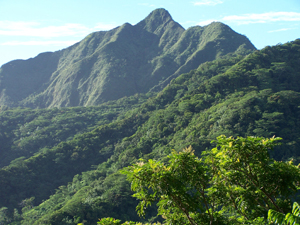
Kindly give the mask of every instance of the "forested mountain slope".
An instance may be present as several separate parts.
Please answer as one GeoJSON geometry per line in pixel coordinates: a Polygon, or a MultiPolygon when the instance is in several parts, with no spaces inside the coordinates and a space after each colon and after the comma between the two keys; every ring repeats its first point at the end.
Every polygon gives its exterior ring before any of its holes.
{"type": "Polygon", "coordinates": [[[136,95],[105,103],[99,106],[82,107],[78,107],[43,109],[17,108],[0,107],[0,167],[8,165],[11,161],[21,157],[27,158],[44,148],[51,148],[63,141],[70,140],[77,134],[83,133],[94,129],[100,125],[110,123],[120,117],[125,116],[126,112],[146,101],[151,95],[136,94],[136,95]]]}
{"type": "Polygon", "coordinates": [[[91,131],[76,135],[73,139],[62,142],[51,148],[40,151],[27,159],[21,159],[0,170],[0,206],[3,214],[9,220],[15,220],[19,224],[72,224],[85,221],[85,224],[95,224],[98,218],[110,216],[124,220],[138,220],[135,210],[136,202],[131,196],[130,186],[123,175],[117,174],[118,170],[142,158],[147,159],[151,158],[163,160],[173,149],[178,150],[191,145],[197,154],[208,148],[212,148],[211,140],[222,134],[229,136],[259,136],[270,137],[274,135],[283,138],[283,144],[275,149],[272,155],[278,160],[286,160],[292,158],[299,163],[300,151],[299,127],[300,123],[300,39],[292,42],[262,49],[245,56],[232,54],[214,61],[201,64],[197,69],[181,75],[155,96],[144,102],[137,103],[134,109],[130,110],[122,117],[113,117],[96,128],[91,131]]]}
{"type": "Polygon", "coordinates": [[[145,93],[166,79],[168,79],[155,89],[159,90],[170,82],[169,76],[173,78],[185,72],[195,69],[203,62],[210,61],[232,52],[244,53],[255,48],[246,37],[235,32],[225,24],[215,22],[205,27],[196,26],[185,30],[181,25],[174,21],[168,12],[163,9],[157,9],[136,25],[126,23],[111,30],[92,33],[75,45],[60,51],[43,53],[32,59],[11,61],[0,68],[0,105],[11,106],[15,107],[20,106],[35,108],[74,106],[93,106],[110,100],[114,100],[137,93],[145,93]]]}

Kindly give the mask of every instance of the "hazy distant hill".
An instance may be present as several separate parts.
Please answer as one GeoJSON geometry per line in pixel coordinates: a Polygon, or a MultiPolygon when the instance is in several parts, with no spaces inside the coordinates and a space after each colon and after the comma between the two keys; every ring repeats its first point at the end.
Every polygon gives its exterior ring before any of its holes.
{"type": "Polygon", "coordinates": [[[139,93],[145,93],[155,86],[159,90],[180,74],[195,69],[203,62],[213,60],[228,53],[237,51],[241,53],[255,48],[246,37],[235,32],[226,25],[216,22],[204,27],[196,26],[185,30],[181,25],[174,21],[168,12],[163,9],[157,9],[136,25],[125,24],[109,31],[96,32],[89,35],[80,42],[61,51],[42,53],[36,57],[26,60],[14,60],[0,67],[0,105],[15,106],[25,106],[34,108],[96,105],[100,103],[139,93]]]}

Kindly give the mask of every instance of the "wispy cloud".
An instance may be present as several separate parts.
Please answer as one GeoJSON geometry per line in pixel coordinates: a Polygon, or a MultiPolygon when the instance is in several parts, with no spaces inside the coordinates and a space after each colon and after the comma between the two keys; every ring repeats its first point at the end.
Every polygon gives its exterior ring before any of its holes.
{"type": "Polygon", "coordinates": [[[256,13],[251,14],[235,15],[226,16],[222,18],[218,19],[212,19],[199,22],[197,25],[203,26],[208,24],[214,21],[220,21],[226,23],[235,23],[239,25],[251,24],[260,23],[284,22],[291,22],[300,21],[300,13],[296,12],[267,12],[269,13],[254,14],[256,13]]]}
{"type": "Polygon", "coordinates": [[[0,35],[9,36],[18,36],[37,37],[54,38],[61,37],[74,36],[81,37],[90,33],[96,30],[109,30],[115,27],[115,25],[111,24],[98,23],[95,27],[87,27],[81,24],[69,23],[57,26],[44,26],[38,22],[10,21],[0,21],[0,35]]]}
{"type": "Polygon", "coordinates": [[[224,2],[221,0],[200,0],[202,1],[192,2],[195,6],[204,6],[202,5],[210,6],[214,6],[218,4],[222,4],[224,2]]]}
{"type": "Polygon", "coordinates": [[[297,28],[284,28],[280,29],[268,31],[268,33],[280,32],[285,31],[296,29],[297,28]]]}
{"type": "Polygon", "coordinates": [[[96,30],[109,30],[117,26],[111,24],[97,23],[94,27],[90,28],[80,24],[70,23],[65,24],[57,26],[43,26],[43,24],[37,22],[13,21],[0,21],[0,36],[22,37],[22,41],[9,41],[0,43],[0,45],[5,46],[18,46],[22,45],[27,46],[68,46],[73,44],[77,42],[82,38],[92,32],[96,30]],[[26,38],[29,39],[35,38],[37,40],[26,40],[26,38]],[[72,39],[70,40],[58,40],[62,38],[67,39],[72,39]]]}
{"type": "Polygon", "coordinates": [[[12,41],[8,42],[5,42],[0,44],[0,45],[13,46],[23,45],[26,46],[36,46],[40,45],[47,46],[51,45],[52,46],[67,46],[75,44],[75,43],[79,41],[12,41]]]}
{"type": "Polygon", "coordinates": [[[0,35],[11,36],[22,36],[41,37],[45,37],[49,38],[54,37],[75,36],[79,36],[84,35],[90,32],[92,30],[91,29],[83,25],[70,23],[59,26],[50,26],[42,27],[40,23],[34,22],[25,22],[21,21],[17,22],[13,21],[0,21],[0,35]]]}
{"type": "Polygon", "coordinates": [[[235,15],[227,16],[222,18],[222,21],[229,22],[233,22],[239,24],[243,24],[262,23],[266,23],[284,21],[300,21],[300,13],[294,12],[267,12],[269,13],[253,14],[235,15]]]}

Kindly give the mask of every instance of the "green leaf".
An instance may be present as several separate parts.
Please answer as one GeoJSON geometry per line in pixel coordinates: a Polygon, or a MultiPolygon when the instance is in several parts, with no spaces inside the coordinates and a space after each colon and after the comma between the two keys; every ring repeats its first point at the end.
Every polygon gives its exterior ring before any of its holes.
{"type": "Polygon", "coordinates": [[[271,210],[268,211],[268,218],[269,222],[271,222],[277,224],[285,224],[285,215],[276,211],[271,209],[271,210]]]}

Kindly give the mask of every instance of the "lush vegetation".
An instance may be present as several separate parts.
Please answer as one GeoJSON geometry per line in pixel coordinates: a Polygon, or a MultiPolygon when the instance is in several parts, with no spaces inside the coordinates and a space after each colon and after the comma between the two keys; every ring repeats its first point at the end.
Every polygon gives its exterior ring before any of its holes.
{"type": "MultiPolygon", "coordinates": [[[[300,188],[300,166],[295,166],[290,162],[278,162],[270,157],[269,152],[280,138],[273,138],[267,139],[252,137],[243,138],[239,137],[235,139],[231,137],[219,136],[217,140],[217,147],[203,152],[201,158],[196,157],[191,147],[185,149],[178,153],[174,151],[169,155],[167,163],[149,159],[147,163],[142,159],[137,163],[121,171],[128,176],[132,190],[136,192],[133,196],[140,200],[137,210],[140,215],[144,215],[148,205],[158,202],[158,214],[162,216],[167,224],[265,224],[268,212],[287,213],[291,208],[291,198],[298,200],[296,193],[300,188]]],[[[295,206],[293,210],[298,215],[300,210],[295,206]]]]}
{"type": "Polygon", "coordinates": [[[95,128],[122,118],[127,111],[145,102],[151,95],[136,94],[135,96],[127,97],[118,100],[103,104],[101,106],[89,107],[56,108],[50,109],[11,108],[4,106],[0,107],[0,167],[7,166],[13,160],[17,163],[31,156],[39,151],[44,151],[57,145],[61,142],[72,140],[74,136],[83,133],[94,130],[95,128]]]}
{"type": "MultiPolygon", "coordinates": [[[[138,201],[132,196],[133,192],[124,174],[119,174],[119,170],[138,162],[141,157],[145,160],[144,164],[150,166],[150,161],[159,165],[170,166],[169,157],[180,157],[188,153],[180,154],[175,153],[190,146],[196,151],[188,156],[201,163],[200,156],[207,157],[223,149],[210,142],[221,135],[236,137],[258,137],[282,137],[282,144],[274,148],[265,159],[275,168],[296,168],[291,164],[285,162],[293,160],[295,165],[299,164],[300,124],[300,64],[296,62],[300,59],[300,39],[293,42],[262,49],[246,56],[231,54],[214,61],[201,64],[197,69],[181,75],[175,79],[162,91],[152,97],[140,95],[96,107],[84,108],[36,109],[3,109],[1,114],[12,126],[1,126],[1,141],[6,143],[3,152],[7,152],[0,171],[0,212],[2,223],[13,224],[72,224],[77,223],[96,224],[99,218],[114,217],[107,220],[116,221],[164,222],[163,218],[157,215],[157,209],[165,213],[167,220],[172,220],[172,213],[176,211],[182,221],[188,220],[184,213],[174,208],[167,209],[163,203],[157,206],[153,204],[147,211],[145,217],[140,218],[135,211],[138,201]],[[45,138],[34,142],[34,133],[38,135],[37,122],[45,134],[45,138]],[[79,110],[86,115],[90,115],[92,119],[80,118],[79,110]],[[67,110],[66,119],[62,119],[61,110],[67,110]],[[42,118],[51,118],[51,123],[42,122],[42,118]],[[52,131],[62,131],[63,139],[52,131]],[[10,158],[8,152],[15,150],[15,156],[10,158]],[[28,150],[17,149],[20,143],[24,147],[28,150]],[[28,138],[28,146],[21,141],[28,138]],[[65,127],[54,121],[63,121],[65,127]],[[77,129],[76,121],[82,122],[77,129]],[[32,118],[27,119],[27,112],[32,118]],[[22,128],[26,123],[31,124],[22,128]],[[60,138],[60,142],[54,138],[60,138]]],[[[289,211],[279,211],[270,199],[263,202],[264,195],[248,183],[247,179],[240,174],[242,181],[249,186],[249,197],[234,181],[236,174],[228,170],[231,164],[215,165],[227,176],[228,180],[233,189],[226,188],[222,182],[218,183],[222,196],[227,198],[225,193],[232,191],[232,196],[243,196],[237,211],[233,206],[233,202],[228,201],[228,206],[219,198],[214,199],[222,208],[222,213],[210,205],[208,211],[203,210],[201,216],[195,215],[194,219],[199,221],[210,220],[209,212],[213,212],[214,221],[252,221],[257,218],[265,219],[269,208],[285,214],[292,210],[290,190],[291,185],[287,187],[287,193],[282,189],[271,198],[278,199],[276,205],[281,209],[285,203],[289,211]],[[251,202],[251,193],[256,196],[258,203],[251,202]],[[281,195],[287,197],[287,202],[279,200],[281,195]],[[250,211],[243,207],[243,200],[250,211]]],[[[238,166],[246,160],[241,154],[231,166],[238,166]]],[[[206,182],[217,182],[218,176],[210,177],[206,182]]],[[[257,174],[258,177],[277,173],[275,169],[267,174],[257,174]]],[[[191,204],[191,214],[195,214],[196,206],[191,204]]],[[[183,192],[189,188],[188,183],[183,188],[183,192]]],[[[200,195],[197,201],[204,200],[200,195]]]]}
{"type": "Polygon", "coordinates": [[[269,221],[274,223],[275,224],[280,224],[287,225],[292,224],[296,225],[300,224],[300,207],[298,203],[296,202],[294,202],[293,206],[292,213],[288,213],[285,215],[282,213],[278,212],[274,210],[269,210],[268,217],[268,219],[269,221]]]}

